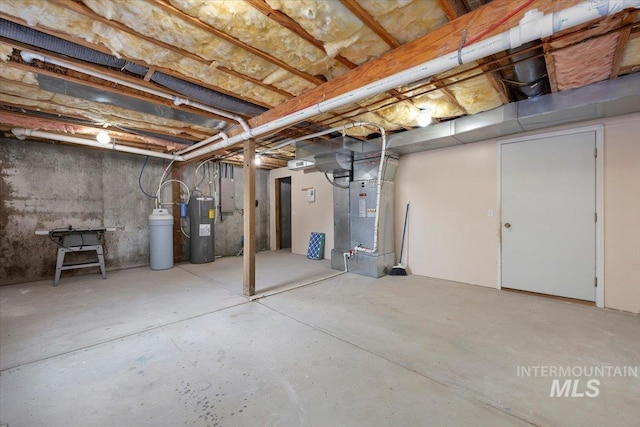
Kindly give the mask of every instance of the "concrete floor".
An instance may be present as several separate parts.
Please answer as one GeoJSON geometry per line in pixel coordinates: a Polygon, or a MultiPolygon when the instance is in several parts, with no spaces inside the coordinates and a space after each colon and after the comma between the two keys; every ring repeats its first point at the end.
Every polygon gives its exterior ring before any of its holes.
{"type": "MultiPolygon", "coordinates": [[[[518,366],[638,366],[640,354],[640,317],[582,305],[416,276],[372,278],[346,274],[250,302],[242,296],[241,259],[233,257],[202,265],[180,264],[170,270],[157,272],[142,268],[109,272],[106,281],[95,275],[64,277],[56,289],[50,280],[0,288],[0,426],[427,426],[518,426],[522,425],[595,426],[637,426],[640,415],[640,377],[599,377],[598,397],[549,397],[553,377],[521,377],[517,373],[518,366]]],[[[257,254],[258,292],[274,293],[300,283],[334,275],[327,261],[315,261],[282,251],[257,254]]],[[[585,391],[587,378],[580,378],[579,391],[585,391]]]]}

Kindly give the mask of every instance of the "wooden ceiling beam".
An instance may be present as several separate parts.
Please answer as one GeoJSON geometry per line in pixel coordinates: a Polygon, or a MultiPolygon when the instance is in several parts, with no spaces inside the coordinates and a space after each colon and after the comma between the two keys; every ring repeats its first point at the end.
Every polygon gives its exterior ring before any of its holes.
{"type": "MultiPolygon", "coordinates": [[[[214,91],[222,93],[235,98],[241,98],[248,102],[267,108],[271,108],[272,106],[246,96],[241,96],[224,88],[218,87],[182,74],[171,69],[154,65],[155,71],[159,71],[163,73],[214,91]]],[[[80,38],[74,37],[69,34],[38,25],[30,27],[43,33],[101,52],[110,55],[114,55],[109,49],[101,45],[88,42],[80,38]]],[[[54,56],[53,53],[45,50],[0,37],[3,42],[12,45],[20,45],[22,49],[34,52],[41,52],[48,56],[54,56]]],[[[0,12],[0,17],[7,20],[23,26],[28,26],[27,22],[20,18],[0,12]]],[[[124,56],[121,58],[149,69],[150,64],[144,63],[136,59],[124,56]]],[[[125,74],[118,75],[122,78],[125,74]]],[[[69,60],[66,56],[63,60],[69,60]]],[[[100,70],[106,69],[106,67],[102,67],[100,70]]],[[[82,66],[86,66],[85,62],[82,66]]],[[[271,90],[273,88],[267,87],[271,90]]]]}
{"type": "MultiPolygon", "coordinates": [[[[74,77],[66,74],[62,74],[51,71],[33,64],[29,64],[11,61],[5,63],[5,66],[9,66],[35,73],[42,74],[61,79],[72,81],[99,89],[133,97],[141,100],[166,106],[179,110],[186,111],[200,115],[229,123],[236,123],[227,118],[206,111],[198,110],[188,106],[182,105],[175,105],[172,101],[147,94],[142,95],[142,92],[120,85],[116,88],[113,83],[88,75],[73,71],[74,77]],[[80,75],[85,76],[85,78],[79,78],[80,75]],[[104,82],[101,84],[96,82],[104,82]]],[[[9,40],[0,37],[0,41],[22,50],[26,50],[44,55],[48,57],[57,59],[97,72],[155,90],[159,89],[157,85],[134,77],[95,65],[89,64],[60,55],[9,40]]],[[[161,89],[169,94],[181,95],[166,88],[161,89]]],[[[70,75],[72,71],[67,69],[70,75]]],[[[54,66],[61,69],[64,67],[54,66]]]]}
{"type": "Polygon", "coordinates": [[[200,20],[185,13],[162,0],[146,0],[151,4],[160,7],[171,15],[179,18],[225,41],[243,49],[293,74],[313,84],[318,85],[324,83],[324,80],[297,69],[291,66],[285,62],[230,35],[200,20]]]}
{"type": "MultiPolygon", "coordinates": [[[[108,19],[96,13],[82,3],[78,3],[72,0],[49,0],[61,7],[71,10],[86,17],[117,29],[133,36],[144,40],[152,44],[174,52],[185,57],[209,66],[212,61],[201,57],[193,53],[179,47],[145,35],[117,21],[108,19]]],[[[285,92],[272,85],[266,84],[259,80],[224,67],[216,67],[220,71],[229,74],[241,79],[249,81],[255,84],[278,93],[285,92]]],[[[149,64],[149,70],[153,70],[149,64]]],[[[292,94],[288,94],[290,98],[292,94]]]]}
{"type": "Polygon", "coordinates": [[[558,93],[558,85],[556,72],[555,65],[555,61],[552,52],[551,42],[550,38],[544,38],[543,41],[543,47],[545,63],[547,71],[548,78],[550,85],[550,89],[552,93],[558,93]]]}
{"type": "Polygon", "coordinates": [[[438,0],[439,3],[445,14],[450,22],[465,14],[469,11],[468,10],[464,3],[460,0],[438,0]]]}
{"type": "Polygon", "coordinates": [[[361,6],[354,0],[340,0],[343,5],[348,9],[387,44],[392,48],[398,48],[401,44],[397,39],[387,32],[385,28],[381,25],[361,6]]]}
{"type": "MultiPolygon", "coordinates": [[[[428,61],[440,56],[457,50],[463,29],[471,37],[488,29],[495,23],[495,16],[507,16],[519,7],[519,3],[511,0],[495,0],[490,3],[438,28],[411,42],[405,44],[363,65],[274,108],[250,120],[252,126],[273,121],[326,100],[333,98],[428,61]]],[[[567,0],[560,2],[553,0],[536,0],[530,5],[544,13],[556,11],[577,4],[581,0],[567,0]]],[[[484,36],[486,38],[507,30],[517,25],[525,12],[521,11],[503,22],[484,36]]]]}
{"type": "Polygon", "coordinates": [[[270,90],[283,96],[289,99],[294,98],[294,95],[273,85],[266,85],[261,81],[252,77],[242,74],[228,68],[224,67],[216,67],[221,71],[226,73],[248,81],[261,86],[266,87],[270,90]]]}
{"type": "Polygon", "coordinates": [[[510,103],[510,100],[507,92],[504,86],[501,82],[499,77],[497,77],[495,73],[499,73],[499,71],[494,72],[489,64],[490,61],[486,61],[483,59],[477,61],[481,68],[484,74],[493,88],[497,93],[503,105],[510,103]]]}
{"type": "MultiPolygon", "coordinates": [[[[326,53],[325,47],[323,42],[317,39],[309,33],[293,19],[281,11],[273,9],[263,0],[243,0],[262,13],[282,26],[288,29],[300,37],[326,53]]],[[[340,63],[351,69],[357,68],[357,65],[341,55],[337,55],[334,59],[340,63]]]]}
{"type": "Polygon", "coordinates": [[[469,115],[468,111],[457,99],[453,93],[449,88],[447,84],[446,86],[441,80],[437,79],[431,79],[431,83],[443,93],[445,97],[455,104],[460,110],[464,112],[465,115],[469,115]]]}
{"type": "Polygon", "coordinates": [[[622,20],[623,27],[619,34],[618,42],[612,64],[610,79],[616,79],[619,75],[624,53],[630,37],[632,28],[631,25],[635,20],[635,15],[625,11],[622,20]]]}
{"type": "MultiPolygon", "coordinates": [[[[504,106],[510,102],[508,94],[504,86],[494,72],[492,71],[488,61],[480,60],[478,62],[489,82],[498,95],[504,106]]],[[[452,21],[467,13],[469,10],[467,5],[461,0],[439,0],[439,3],[448,19],[452,21]]],[[[468,114],[467,110],[459,103],[453,94],[448,89],[444,92],[449,96],[453,96],[457,105],[467,114],[468,114]]]]}
{"type": "MultiPolygon", "coordinates": [[[[133,125],[129,124],[125,126],[133,131],[127,133],[135,135],[135,131],[148,132],[169,137],[177,137],[190,140],[196,142],[203,140],[211,136],[211,134],[206,134],[189,129],[171,127],[157,124],[153,124],[154,128],[144,127],[141,125],[133,125]],[[165,129],[156,129],[160,127],[165,129]],[[169,131],[170,128],[173,132],[169,131]]],[[[100,123],[86,124],[82,124],[82,122],[91,122],[90,118],[79,114],[73,114],[65,112],[63,117],[55,107],[69,107],[55,102],[51,100],[40,100],[37,107],[37,113],[42,113],[57,117],[56,120],[83,126],[100,126],[100,123]],[[48,107],[43,107],[44,103],[48,107]]],[[[31,99],[26,99],[16,95],[9,95],[20,100],[24,99],[25,103],[19,103],[3,101],[1,105],[27,111],[33,111],[34,107],[31,99]]],[[[0,83],[6,81],[0,78],[0,83]]],[[[16,86],[16,81],[10,83],[16,86]]],[[[112,129],[117,127],[112,123],[112,129]]],[[[29,86],[20,84],[22,86],[30,87],[29,86]]]]}
{"type": "Polygon", "coordinates": [[[65,9],[69,10],[93,20],[114,28],[144,40],[152,44],[159,46],[183,56],[201,63],[210,64],[211,61],[208,61],[197,55],[175,46],[164,42],[160,40],[149,37],[131,28],[120,22],[106,18],[98,14],[82,3],[71,0],[47,0],[65,9]]]}
{"type": "MultiPolygon", "coordinates": [[[[93,138],[105,128],[88,126],[66,122],[60,119],[36,118],[27,114],[3,111],[0,110],[0,123],[10,124],[11,126],[32,129],[77,135],[86,136],[93,138]]],[[[187,147],[185,144],[175,143],[152,137],[145,137],[110,129],[108,131],[111,137],[116,139],[120,143],[124,142],[128,145],[142,146],[164,152],[169,152],[187,147]]]]}

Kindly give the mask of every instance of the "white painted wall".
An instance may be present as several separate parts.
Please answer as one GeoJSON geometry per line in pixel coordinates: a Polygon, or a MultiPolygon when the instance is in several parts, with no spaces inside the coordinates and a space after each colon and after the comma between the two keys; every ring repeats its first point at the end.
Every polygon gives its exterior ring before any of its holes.
{"type": "MultiPolygon", "coordinates": [[[[497,150],[495,138],[487,141],[402,156],[396,178],[395,224],[396,228],[396,253],[399,254],[405,206],[408,200],[411,204],[409,224],[403,264],[414,274],[491,287],[497,285],[497,245],[500,227],[499,220],[497,150]],[[489,208],[495,212],[493,218],[487,215],[489,208]]],[[[640,190],[640,112],[618,117],[550,128],[520,135],[532,135],[596,124],[604,124],[604,237],[605,275],[605,307],[640,313],[640,190]]],[[[296,172],[283,168],[270,171],[269,184],[270,200],[274,200],[275,178],[292,176],[292,252],[306,255],[310,231],[326,232],[325,258],[329,258],[333,242],[333,189],[321,173],[296,172]],[[308,203],[303,188],[316,188],[316,203],[308,203]]],[[[270,247],[275,249],[275,206],[271,202],[270,227],[270,247]]]]}
{"type": "Polygon", "coordinates": [[[272,250],[276,248],[275,231],[275,183],[277,178],[291,176],[292,210],[292,253],[299,254],[306,256],[311,232],[325,232],[325,247],[324,258],[329,260],[334,243],[333,228],[333,187],[326,179],[323,173],[317,172],[292,171],[286,168],[270,170],[269,180],[270,214],[270,246],[272,250]],[[315,202],[311,203],[307,201],[307,188],[314,188],[316,197],[315,202]]]}
{"type": "Polygon", "coordinates": [[[396,239],[399,249],[402,233],[402,220],[406,203],[411,202],[406,243],[403,264],[414,274],[486,286],[496,286],[496,232],[498,225],[496,188],[497,178],[496,150],[494,141],[490,141],[418,153],[401,157],[396,179],[396,239]],[[487,217],[487,209],[493,209],[496,216],[487,217]]]}
{"type": "MultiPolygon", "coordinates": [[[[496,139],[481,142],[402,156],[396,178],[396,241],[399,249],[402,230],[402,220],[406,202],[411,201],[408,242],[403,263],[415,274],[492,287],[497,284],[497,241],[499,234],[499,209],[497,197],[497,156],[496,139]],[[488,209],[494,209],[494,217],[487,217],[488,209]]],[[[605,307],[640,313],[640,201],[640,112],[630,115],[550,128],[520,135],[532,135],[602,123],[605,130],[604,155],[604,213],[605,307]]]]}

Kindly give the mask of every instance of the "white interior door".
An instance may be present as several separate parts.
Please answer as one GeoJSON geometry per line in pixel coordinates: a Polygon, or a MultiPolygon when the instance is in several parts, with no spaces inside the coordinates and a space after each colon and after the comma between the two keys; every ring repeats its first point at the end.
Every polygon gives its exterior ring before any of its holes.
{"type": "Polygon", "coordinates": [[[596,145],[596,131],[582,132],[502,144],[501,149],[501,167],[502,273],[502,287],[573,298],[591,301],[595,300],[596,254],[596,169],[594,152],[596,145]]]}

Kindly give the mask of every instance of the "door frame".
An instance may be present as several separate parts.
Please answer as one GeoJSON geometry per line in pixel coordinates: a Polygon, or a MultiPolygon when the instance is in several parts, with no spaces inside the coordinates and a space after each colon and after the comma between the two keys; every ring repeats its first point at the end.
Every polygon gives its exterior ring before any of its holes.
{"type": "Polygon", "coordinates": [[[274,203],[275,211],[274,215],[275,225],[275,249],[277,250],[281,249],[281,238],[280,221],[281,199],[281,191],[280,193],[281,180],[286,179],[292,179],[291,175],[284,176],[275,178],[274,183],[274,203]]]}
{"type": "Polygon", "coordinates": [[[501,156],[503,144],[514,143],[586,132],[594,131],[597,153],[595,164],[596,172],[595,193],[597,220],[595,224],[596,259],[595,261],[597,282],[595,303],[597,307],[604,307],[604,288],[605,284],[604,275],[604,209],[603,196],[604,184],[603,179],[604,157],[604,125],[593,125],[582,127],[505,139],[497,140],[497,166],[498,170],[497,191],[498,219],[497,228],[497,289],[502,289],[502,210],[501,187],[502,181],[501,156]]]}

